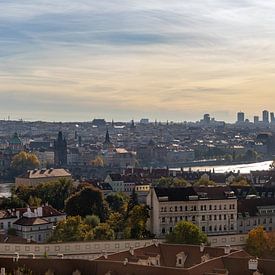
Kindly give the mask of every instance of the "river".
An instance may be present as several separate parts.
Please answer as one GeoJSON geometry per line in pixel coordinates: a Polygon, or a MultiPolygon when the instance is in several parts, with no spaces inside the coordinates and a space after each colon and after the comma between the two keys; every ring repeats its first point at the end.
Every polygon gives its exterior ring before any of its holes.
{"type": "MultiPolygon", "coordinates": [[[[207,166],[195,166],[190,168],[195,171],[199,170],[202,171],[207,171],[212,170],[214,169],[216,173],[223,173],[233,171],[238,172],[236,171],[240,171],[240,173],[245,174],[250,173],[250,171],[263,170],[269,170],[271,162],[273,161],[263,161],[265,162],[260,162],[247,164],[227,165],[207,166]]],[[[170,170],[175,170],[179,171],[181,169],[179,168],[175,168],[170,170]]],[[[189,168],[185,168],[184,170],[189,170],[189,168]]]]}

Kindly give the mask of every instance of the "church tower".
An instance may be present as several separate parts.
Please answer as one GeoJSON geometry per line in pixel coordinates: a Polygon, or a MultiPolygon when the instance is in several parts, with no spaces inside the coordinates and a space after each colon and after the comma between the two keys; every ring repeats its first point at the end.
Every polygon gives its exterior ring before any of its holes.
{"type": "Polygon", "coordinates": [[[66,167],[65,166],[67,165],[67,142],[65,138],[63,138],[63,135],[61,131],[59,131],[58,135],[57,140],[54,141],[54,163],[56,168],[66,167]]]}

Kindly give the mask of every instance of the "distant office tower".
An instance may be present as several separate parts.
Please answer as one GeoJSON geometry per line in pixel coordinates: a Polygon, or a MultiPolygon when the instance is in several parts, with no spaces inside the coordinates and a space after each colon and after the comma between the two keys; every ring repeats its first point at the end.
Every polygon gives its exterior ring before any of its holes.
{"type": "Polygon", "coordinates": [[[65,137],[64,139],[61,130],[58,134],[58,136],[57,140],[54,141],[54,161],[55,167],[65,167],[67,164],[67,143],[65,137]]]}
{"type": "Polygon", "coordinates": [[[242,112],[238,112],[237,115],[237,123],[243,123],[245,120],[245,114],[242,112]]]}
{"type": "Polygon", "coordinates": [[[266,110],[264,110],[262,115],[263,117],[263,122],[267,124],[269,123],[269,112],[266,110]]]}
{"type": "Polygon", "coordinates": [[[259,123],[259,116],[254,116],[254,122],[255,124],[259,123]]]}
{"type": "Polygon", "coordinates": [[[275,121],[275,119],[274,112],[271,112],[270,115],[271,123],[274,123],[275,121]]]}
{"type": "Polygon", "coordinates": [[[210,115],[208,114],[204,114],[204,118],[203,119],[204,123],[209,124],[210,122],[210,115]]]}

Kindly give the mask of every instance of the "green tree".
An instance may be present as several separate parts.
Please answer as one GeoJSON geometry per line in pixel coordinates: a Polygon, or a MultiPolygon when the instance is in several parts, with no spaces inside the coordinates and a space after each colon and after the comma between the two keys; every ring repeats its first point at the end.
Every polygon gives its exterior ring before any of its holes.
{"type": "Polygon", "coordinates": [[[134,206],[139,205],[137,193],[136,194],[135,190],[134,188],[130,197],[130,199],[128,203],[127,212],[128,215],[129,213],[134,207],[134,206]]]}
{"type": "Polygon", "coordinates": [[[41,204],[42,200],[40,198],[31,196],[30,197],[28,201],[28,205],[31,206],[36,207],[41,206],[41,204]]]}
{"type": "Polygon", "coordinates": [[[123,231],[125,227],[125,218],[123,213],[115,212],[114,212],[110,214],[108,219],[107,222],[114,231],[116,238],[118,237],[119,233],[123,232],[123,231]]]}
{"type": "Polygon", "coordinates": [[[75,193],[68,198],[65,203],[65,212],[70,216],[74,216],[79,215],[82,217],[84,217],[88,215],[95,215],[99,217],[102,221],[106,220],[107,214],[106,210],[107,211],[102,192],[98,189],[91,186],[83,188],[80,192],[75,193]]]}
{"type": "Polygon", "coordinates": [[[129,197],[122,193],[118,193],[120,192],[112,194],[111,194],[106,197],[106,201],[107,201],[111,210],[115,212],[125,211],[125,209],[127,206],[128,200],[129,202],[129,197]]]}
{"type": "Polygon", "coordinates": [[[267,251],[268,245],[268,236],[263,227],[264,226],[258,226],[249,232],[247,241],[246,242],[246,249],[251,255],[260,257],[267,251]]]}
{"type": "Polygon", "coordinates": [[[194,183],[194,186],[216,186],[216,183],[214,181],[202,178],[200,179],[194,183]]]}
{"type": "Polygon", "coordinates": [[[137,239],[141,239],[148,236],[149,232],[146,229],[146,224],[149,217],[149,213],[148,208],[146,205],[135,205],[131,211],[130,211],[128,219],[128,225],[131,229],[130,232],[131,238],[137,239]]]}
{"type": "Polygon", "coordinates": [[[84,223],[88,225],[92,228],[96,227],[100,222],[100,220],[98,216],[94,215],[89,215],[85,217],[84,222],[84,223]]]}
{"type": "Polygon", "coordinates": [[[115,239],[115,235],[113,229],[111,229],[110,225],[106,223],[100,223],[99,225],[95,227],[93,231],[94,235],[94,238],[97,240],[113,240],[115,239]]]}
{"type": "Polygon", "coordinates": [[[73,217],[67,217],[67,219],[60,221],[57,225],[50,240],[50,241],[61,242],[79,241],[83,240],[85,235],[86,231],[89,231],[89,228],[87,224],[85,230],[84,229],[83,223],[81,217],[79,216],[75,216],[73,217]]]}
{"type": "Polygon", "coordinates": [[[11,164],[11,168],[15,176],[19,175],[27,171],[28,170],[32,170],[39,167],[40,163],[36,155],[34,154],[23,151],[21,151],[21,152],[15,155],[12,160],[11,164]]]}
{"type": "Polygon", "coordinates": [[[200,230],[198,226],[190,222],[185,221],[181,221],[176,224],[176,225],[170,234],[168,234],[166,238],[169,243],[187,244],[191,244],[196,245],[207,242],[207,236],[200,230]]]}
{"type": "Polygon", "coordinates": [[[183,186],[183,187],[191,185],[186,181],[187,180],[181,178],[165,177],[161,177],[161,178],[154,181],[153,184],[154,186],[161,187],[178,187],[183,186]]]}
{"type": "Polygon", "coordinates": [[[26,207],[26,203],[20,199],[15,195],[10,196],[12,197],[7,198],[3,198],[2,202],[1,203],[1,209],[8,209],[19,208],[26,207]]]}
{"type": "Polygon", "coordinates": [[[64,178],[55,181],[51,181],[44,183],[39,184],[34,186],[21,184],[11,192],[19,198],[19,199],[28,204],[30,197],[40,199],[42,203],[48,203],[58,210],[64,210],[64,201],[71,195],[74,190],[72,181],[64,178]]]}

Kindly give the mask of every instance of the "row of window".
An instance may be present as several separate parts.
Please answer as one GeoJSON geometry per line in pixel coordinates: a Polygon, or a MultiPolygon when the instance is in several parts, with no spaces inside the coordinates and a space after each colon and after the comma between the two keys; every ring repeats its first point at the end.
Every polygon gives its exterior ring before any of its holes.
{"type": "MultiPolygon", "coordinates": [[[[222,205],[213,205],[213,208],[212,205],[208,205],[208,209],[207,210],[207,205],[201,205],[200,208],[195,205],[187,206],[181,206],[161,207],[161,212],[169,212],[194,211],[205,211],[210,210],[208,211],[215,210],[228,210],[228,208],[226,204],[222,205]]],[[[234,210],[235,208],[235,204],[230,204],[229,206],[229,210],[234,210]]]]}
{"type": "MultiPolygon", "coordinates": [[[[178,217],[163,217],[161,218],[161,222],[164,223],[168,222],[171,223],[175,222],[175,223],[181,220],[189,221],[188,220],[188,216],[180,216],[178,217]]],[[[226,220],[228,219],[227,215],[223,215],[219,214],[221,215],[210,215],[208,216],[202,215],[201,218],[202,221],[206,221],[207,217],[209,221],[216,220],[226,220]]],[[[189,218],[189,220],[196,221],[196,216],[193,216],[189,218]]],[[[234,219],[234,214],[230,214],[229,218],[232,219],[234,219]]]]}
{"type": "MultiPolygon", "coordinates": [[[[273,221],[273,219],[271,218],[268,219],[269,220],[267,223],[267,220],[266,218],[264,218],[262,223],[261,222],[261,221],[259,218],[257,222],[256,218],[253,223],[253,225],[257,225],[258,222],[258,224],[266,224],[269,222],[271,225],[273,221]]],[[[248,226],[252,225],[252,221],[251,223],[249,219],[246,223],[247,227],[248,226]]],[[[240,224],[241,227],[242,225],[243,227],[244,223],[241,219],[240,224]]]]}

